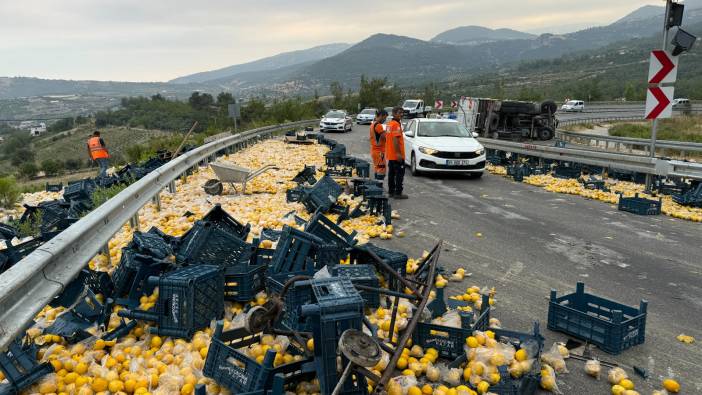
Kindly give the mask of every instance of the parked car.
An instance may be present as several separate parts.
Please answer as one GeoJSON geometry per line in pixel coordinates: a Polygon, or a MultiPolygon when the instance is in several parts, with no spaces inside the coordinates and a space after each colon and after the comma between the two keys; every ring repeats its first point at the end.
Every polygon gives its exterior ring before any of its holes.
{"type": "Polygon", "coordinates": [[[404,130],[405,156],[405,162],[410,168],[413,175],[418,175],[424,172],[436,172],[467,173],[473,178],[481,177],[485,169],[486,160],[485,149],[476,138],[477,134],[471,132],[463,125],[454,120],[446,119],[433,119],[424,118],[410,120],[404,130]]]}
{"type": "Polygon", "coordinates": [[[581,112],[583,111],[585,106],[583,101],[579,100],[570,100],[561,106],[561,110],[567,112],[581,112]]]}
{"type": "Polygon", "coordinates": [[[342,110],[331,110],[327,112],[321,120],[319,126],[321,132],[330,131],[339,131],[344,132],[351,131],[353,126],[352,118],[348,115],[346,111],[342,110]]]}
{"type": "Polygon", "coordinates": [[[375,116],[378,110],[374,108],[364,108],[360,113],[356,115],[356,123],[360,125],[361,124],[370,124],[375,118],[375,116]]]}
{"type": "Polygon", "coordinates": [[[425,107],[423,100],[417,99],[411,100],[405,100],[402,106],[404,113],[404,117],[409,118],[415,118],[422,117],[420,118],[426,117],[426,114],[432,109],[429,107],[425,107]]]}

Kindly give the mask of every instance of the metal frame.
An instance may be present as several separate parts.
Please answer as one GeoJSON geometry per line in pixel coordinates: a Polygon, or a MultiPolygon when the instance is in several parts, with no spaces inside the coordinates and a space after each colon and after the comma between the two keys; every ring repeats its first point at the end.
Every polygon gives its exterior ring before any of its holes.
{"type": "Polygon", "coordinates": [[[100,206],[19,262],[0,276],[0,350],[5,349],[13,339],[22,334],[28,322],[75,278],[88,261],[101,251],[111,238],[130,220],[137,219],[139,210],[165,189],[175,192],[174,181],[191,168],[198,167],[200,163],[221,150],[234,146],[235,150],[243,147],[245,143],[268,138],[277,133],[291,128],[313,124],[319,120],[307,120],[255,129],[211,142],[186,153],[155,170],[128,187],[117,195],[100,206]]]}
{"type": "MultiPolygon", "coordinates": [[[[607,150],[612,143],[615,147],[624,146],[631,146],[630,150],[636,147],[641,147],[644,151],[648,152],[650,145],[650,139],[632,138],[627,137],[607,136],[582,133],[565,131],[557,131],[556,135],[562,140],[570,142],[578,142],[587,141],[587,145],[591,145],[593,141],[595,146],[599,146],[600,142],[604,142],[607,150]]],[[[656,145],[656,149],[666,149],[675,150],[683,152],[702,152],[702,143],[686,142],[666,140],[657,140],[656,145]]]]}

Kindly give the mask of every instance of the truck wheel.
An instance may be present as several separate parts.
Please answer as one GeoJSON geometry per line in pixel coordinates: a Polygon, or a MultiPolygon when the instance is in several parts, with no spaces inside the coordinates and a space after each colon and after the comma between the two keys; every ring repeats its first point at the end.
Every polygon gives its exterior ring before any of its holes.
{"type": "Polygon", "coordinates": [[[549,113],[551,114],[555,114],[557,109],[557,105],[552,101],[545,101],[540,103],[540,112],[543,114],[549,113]]]}
{"type": "Polygon", "coordinates": [[[492,132],[496,130],[498,128],[499,124],[499,117],[498,115],[494,113],[490,113],[488,116],[486,123],[487,129],[488,132],[492,132]]]}
{"type": "Polygon", "coordinates": [[[539,129],[538,135],[539,139],[545,141],[550,140],[554,137],[555,133],[554,132],[551,128],[546,127],[539,129]]]}

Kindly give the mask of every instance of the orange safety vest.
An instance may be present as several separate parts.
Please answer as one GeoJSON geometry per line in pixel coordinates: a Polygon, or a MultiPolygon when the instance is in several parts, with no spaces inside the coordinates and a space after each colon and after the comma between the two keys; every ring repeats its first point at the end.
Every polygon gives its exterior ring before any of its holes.
{"type": "Polygon", "coordinates": [[[405,153],[404,150],[404,143],[402,127],[400,123],[394,119],[389,121],[386,128],[386,142],[385,146],[386,150],[386,159],[390,161],[399,161],[404,160],[405,153]],[[400,152],[395,152],[395,146],[394,141],[397,141],[399,146],[400,152]]]}
{"type": "Polygon", "coordinates": [[[109,158],[109,154],[107,150],[100,142],[100,137],[94,136],[89,139],[87,144],[90,152],[91,159],[94,160],[104,158],[109,158]]]}
{"type": "Polygon", "coordinates": [[[385,139],[386,141],[385,131],[382,126],[379,122],[373,121],[370,127],[370,135],[369,135],[371,151],[375,151],[379,150],[381,151],[385,151],[385,139]]]}
{"type": "Polygon", "coordinates": [[[386,173],[385,154],[385,149],[386,133],[382,126],[379,122],[373,121],[371,124],[369,133],[371,157],[374,167],[374,173],[378,175],[383,175],[386,173]]]}

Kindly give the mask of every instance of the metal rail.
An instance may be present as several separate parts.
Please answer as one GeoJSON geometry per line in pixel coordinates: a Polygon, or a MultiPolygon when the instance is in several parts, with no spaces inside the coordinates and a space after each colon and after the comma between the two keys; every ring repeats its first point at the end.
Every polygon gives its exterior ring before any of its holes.
{"type": "MultiPolygon", "coordinates": [[[[646,152],[650,146],[650,139],[635,138],[599,135],[566,131],[557,131],[556,136],[560,139],[569,142],[585,143],[585,145],[589,145],[600,146],[600,143],[604,143],[604,148],[609,149],[610,144],[615,146],[617,149],[621,146],[629,146],[630,150],[636,147],[642,148],[646,152]]],[[[656,147],[660,149],[664,149],[675,150],[683,152],[702,152],[702,143],[687,142],[668,140],[657,140],[656,147]]]]}
{"type": "Polygon", "coordinates": [[[232,147],[239,148],[250,142],[269,138],[277,132],[317,122],[315,119],[255,129],[208,143],[184,154],[153,171],[100,206],[19,262],[0,276],[0,350],[5,349],[11,341],[21,334],[37,313],[67,286],[96,254],[101,251],[124,224],[135,219],[138,225],[138,211],[167,188],[175,194],[175,180],[187,171],[221,151],[232,147]]]}
{"type": "Polygon", "coordinates": [[[637,172],[647,174],[653,174],[661,176],[681,177],[702,180],[702,164],[698,163],[654,158],[647,156],[617,153],[571,148],[564,148],[540,145],[483,138],[478,138],[485,148],[555,160],[568,161],[596,166],[637,172]]]}

